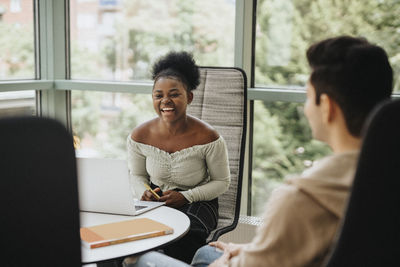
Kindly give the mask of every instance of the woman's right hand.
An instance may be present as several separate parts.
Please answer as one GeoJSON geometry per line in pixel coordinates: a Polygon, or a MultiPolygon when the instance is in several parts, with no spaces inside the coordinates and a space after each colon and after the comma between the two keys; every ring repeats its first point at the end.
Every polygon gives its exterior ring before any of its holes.
{"type": "MultiPolygon", "coordinates": [[[[158,201],[158,200],[149,190],[145,190],[141,198],[142,201],[158,201]]],[[[158,186],[157,188],[153,189],[154,192],[158,194],[161,190],[158,186]]]]}

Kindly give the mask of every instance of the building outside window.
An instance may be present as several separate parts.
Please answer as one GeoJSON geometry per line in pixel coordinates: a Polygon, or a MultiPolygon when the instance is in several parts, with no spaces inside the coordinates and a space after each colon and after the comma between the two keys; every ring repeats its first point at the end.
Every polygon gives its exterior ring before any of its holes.
{"type": "MultiPolygon", "coordinates": [[[[0,0],[0,81],[20,80],[29,79],[35,79],[36,75],[35,66],[34,22],[33,9],[33,1],[20,1],[0,0]]],[[[0,117],[20,115],[34,115],[36,110],[35,103],[35,91],[14,91],[12,92],[0,92],[0,117]]]]}
{"type": "Polygon", "coordinates": [[[21,7],[21,0],[10,0],[10,12],[15,13],[21,12],[22,8],[21,7]]]}

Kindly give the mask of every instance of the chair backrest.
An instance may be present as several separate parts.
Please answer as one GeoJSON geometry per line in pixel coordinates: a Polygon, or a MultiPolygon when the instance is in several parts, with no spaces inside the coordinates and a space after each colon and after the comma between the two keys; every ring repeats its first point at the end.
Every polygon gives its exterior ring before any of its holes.
{"type": "Polygon", "coordinates": [[[383,103],[372,115],[366,130],[353,185],[346,212],[340,229],[338,233],[338,239],[328,260],[326,266],[331,267],[361,266],[365,267],[372,266],[400,266],[400,158],[399,154],[400,148],[400,100],[383,103]]]}
{"type": "Polygon", "coordinates": [[[0,243],[2,244],[0,265],[5,266],[81,266],[81,245],[79,233],[79,213],[75,153],[71,136],[62,124],[50,119],[28,117],[26,118],[12,118],[0,120],[0,165],[1,177],[0,181],[1,233],[0,243]]]}
{"type": "Polygon", "coordinates": [[[188,108],[188,113],[212,125],[226,141],[228,150],[231,179],[231,183],[229,188],[224,194],[219,197],[219,218],[217,228],[209,236],[208,241],[213,240],[217,240],[220,235],[232,230],[236,227],[239,216],[244,159],[246,132],[246,122],[247,116],[246,112],[247,96],[246,84],[247,85],[245,72],[241,69],[235,68],[200,67],[201,83],[194,92],[194,100],[188,108]]]}

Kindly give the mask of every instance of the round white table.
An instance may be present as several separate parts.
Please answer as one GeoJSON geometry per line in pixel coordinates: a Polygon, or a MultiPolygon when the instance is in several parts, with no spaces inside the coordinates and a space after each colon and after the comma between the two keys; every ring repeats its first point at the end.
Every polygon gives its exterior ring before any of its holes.
{"type": "Polygon", "coordinates": [[[162,206],[137,216],[128,216],[108,214],[87,212],[80,212],[80,221],[81,227],[85,227],[108,223],[134,219],[137,218],[149,218],[165,224],[173,228],[175,233],[162,236],[143,239],[99,248],[91,249],[81,245],[82,263],[90,263],[117,258],[136,254],[154,249],[180,238],[187,233],[190,225],[190,220],[185,214],[175,209],[164,206],[162,206]]]}

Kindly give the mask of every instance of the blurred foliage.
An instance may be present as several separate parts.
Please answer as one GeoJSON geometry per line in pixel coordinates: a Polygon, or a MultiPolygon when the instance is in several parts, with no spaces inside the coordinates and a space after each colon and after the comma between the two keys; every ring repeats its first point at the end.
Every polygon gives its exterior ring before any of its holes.
{"type": "Polygon", "coordinates": [[[74,135],[80,137],[82,140],[85,136],[95,135],[99,132],[99,123],[101,114],[100,105],[101,93],[95,92],[88,93],[84,91],[73,91],[71,104],[72,108],[73,127],[73,131],[74,135]]]}
{"type": "Polygon", "coordinates": [[[97,143],[101,153],[104,157],[115,158],[125,158],[126,152],[126,139],[134,127],[135,126],[151,119],[156,116],[155,112],[153,111],[151,95],[119,94],[118,95],[120,99],[123,99],[129,107],[122,109],[118,108],[118,105],[114,105],[116,116],[110,116],[107,125],[107,129],[104,129],[107,133],[106,139],[97,143]]]}
{"type": "Polygon", "coordinates": [[[9,23],[5,23],[0,20],[0,80],[21,79],[35,79],[35,60],[33,30],[33,25],[23,25],[16,23],[11,24],[9,23]]]}
{"type": "Polygon", "coordinates": [[[252,215],[261,215],[264,205],[272,190],[282,183],[287,176],[298,174],[307,167],[311,166],[314,160],[318,159],[330,153],[330,148],[326,145],[312,138],[311,132],[303,112],[303,104],[283,102],[269,102],[255,101],[254,106],[254,123],[253,146],[252,192],[252,215]]]}
{"type": "MultiPolygon", "coordinates": [[[[271,85],[285,86],[290,85],[304,86],[308,78],[309,70],[304,51],[313,43],[326,38],[344,34],[354,36],[361,36],[383,47],[387,52],[395,73],[395,90],[400,92],[398,75],[400,71],[400,19],[398,15],[400,11],[400,0],[319,0],[315,1],[305,0],[258,0],[256,33],[255,82],[258,86],[271,85]]],[[[294,103],[270,102],[256,101],[255,105],[253,167],[252,214],[259,215],[262,211],[265,200],[273,189],[283,181],[286,176],[300,173],[315,160],[329,153],[330,149],[325,145],[313,139],[302,110],[302,105],[294,103]],[[276,138],[269,137],[272,130],[261,125],[269,125],[276,128],[276,138]],[[273,126],[270,121],[278,122],[273,126]]]]}
{"type": "Polygon", "coordinates": [[[258,0],[257,4],[256,59],[255,71],[256,83],[262,85],[304,85],[308,77],[309,71],[305,56],[306,49],[314,42],[327,38],[343,34],[364,37],[370,41],[383,47],[388,54],[395,72],[395,90],[400,92],[400,86],[398,76],[400,72],[400,15],[400,0],[319,0],[315,1],[307,0],[258,0]]]}
{"type": "MultiPolygon", "coordinates": [[[[155,1],[142,0],[128,1],[121,1],[122,5],[121,11],[118,15],[114,26],[115,34],[99,40],[101,49],[96,56],[100,60],[92,61],[98,70],[89,75],[76,71],[78,64],[72,63],[72,78],[93,78],[101,80],[150,80],[150,69],[155,60],[172,50],[178,51],[183,50],[193,53],[199,65],[224,66],[234,66],[234,28],[235,8],[234,3],[228,3],[224,0],[209,0],[205,1],[189,0],[171,0],[155,1]]],[[[80,60],[77,54],[72,53],[72,59],[80,60]]],[[[79,43],[79,40],[72,40],[72,44],[79,43]]]]}

